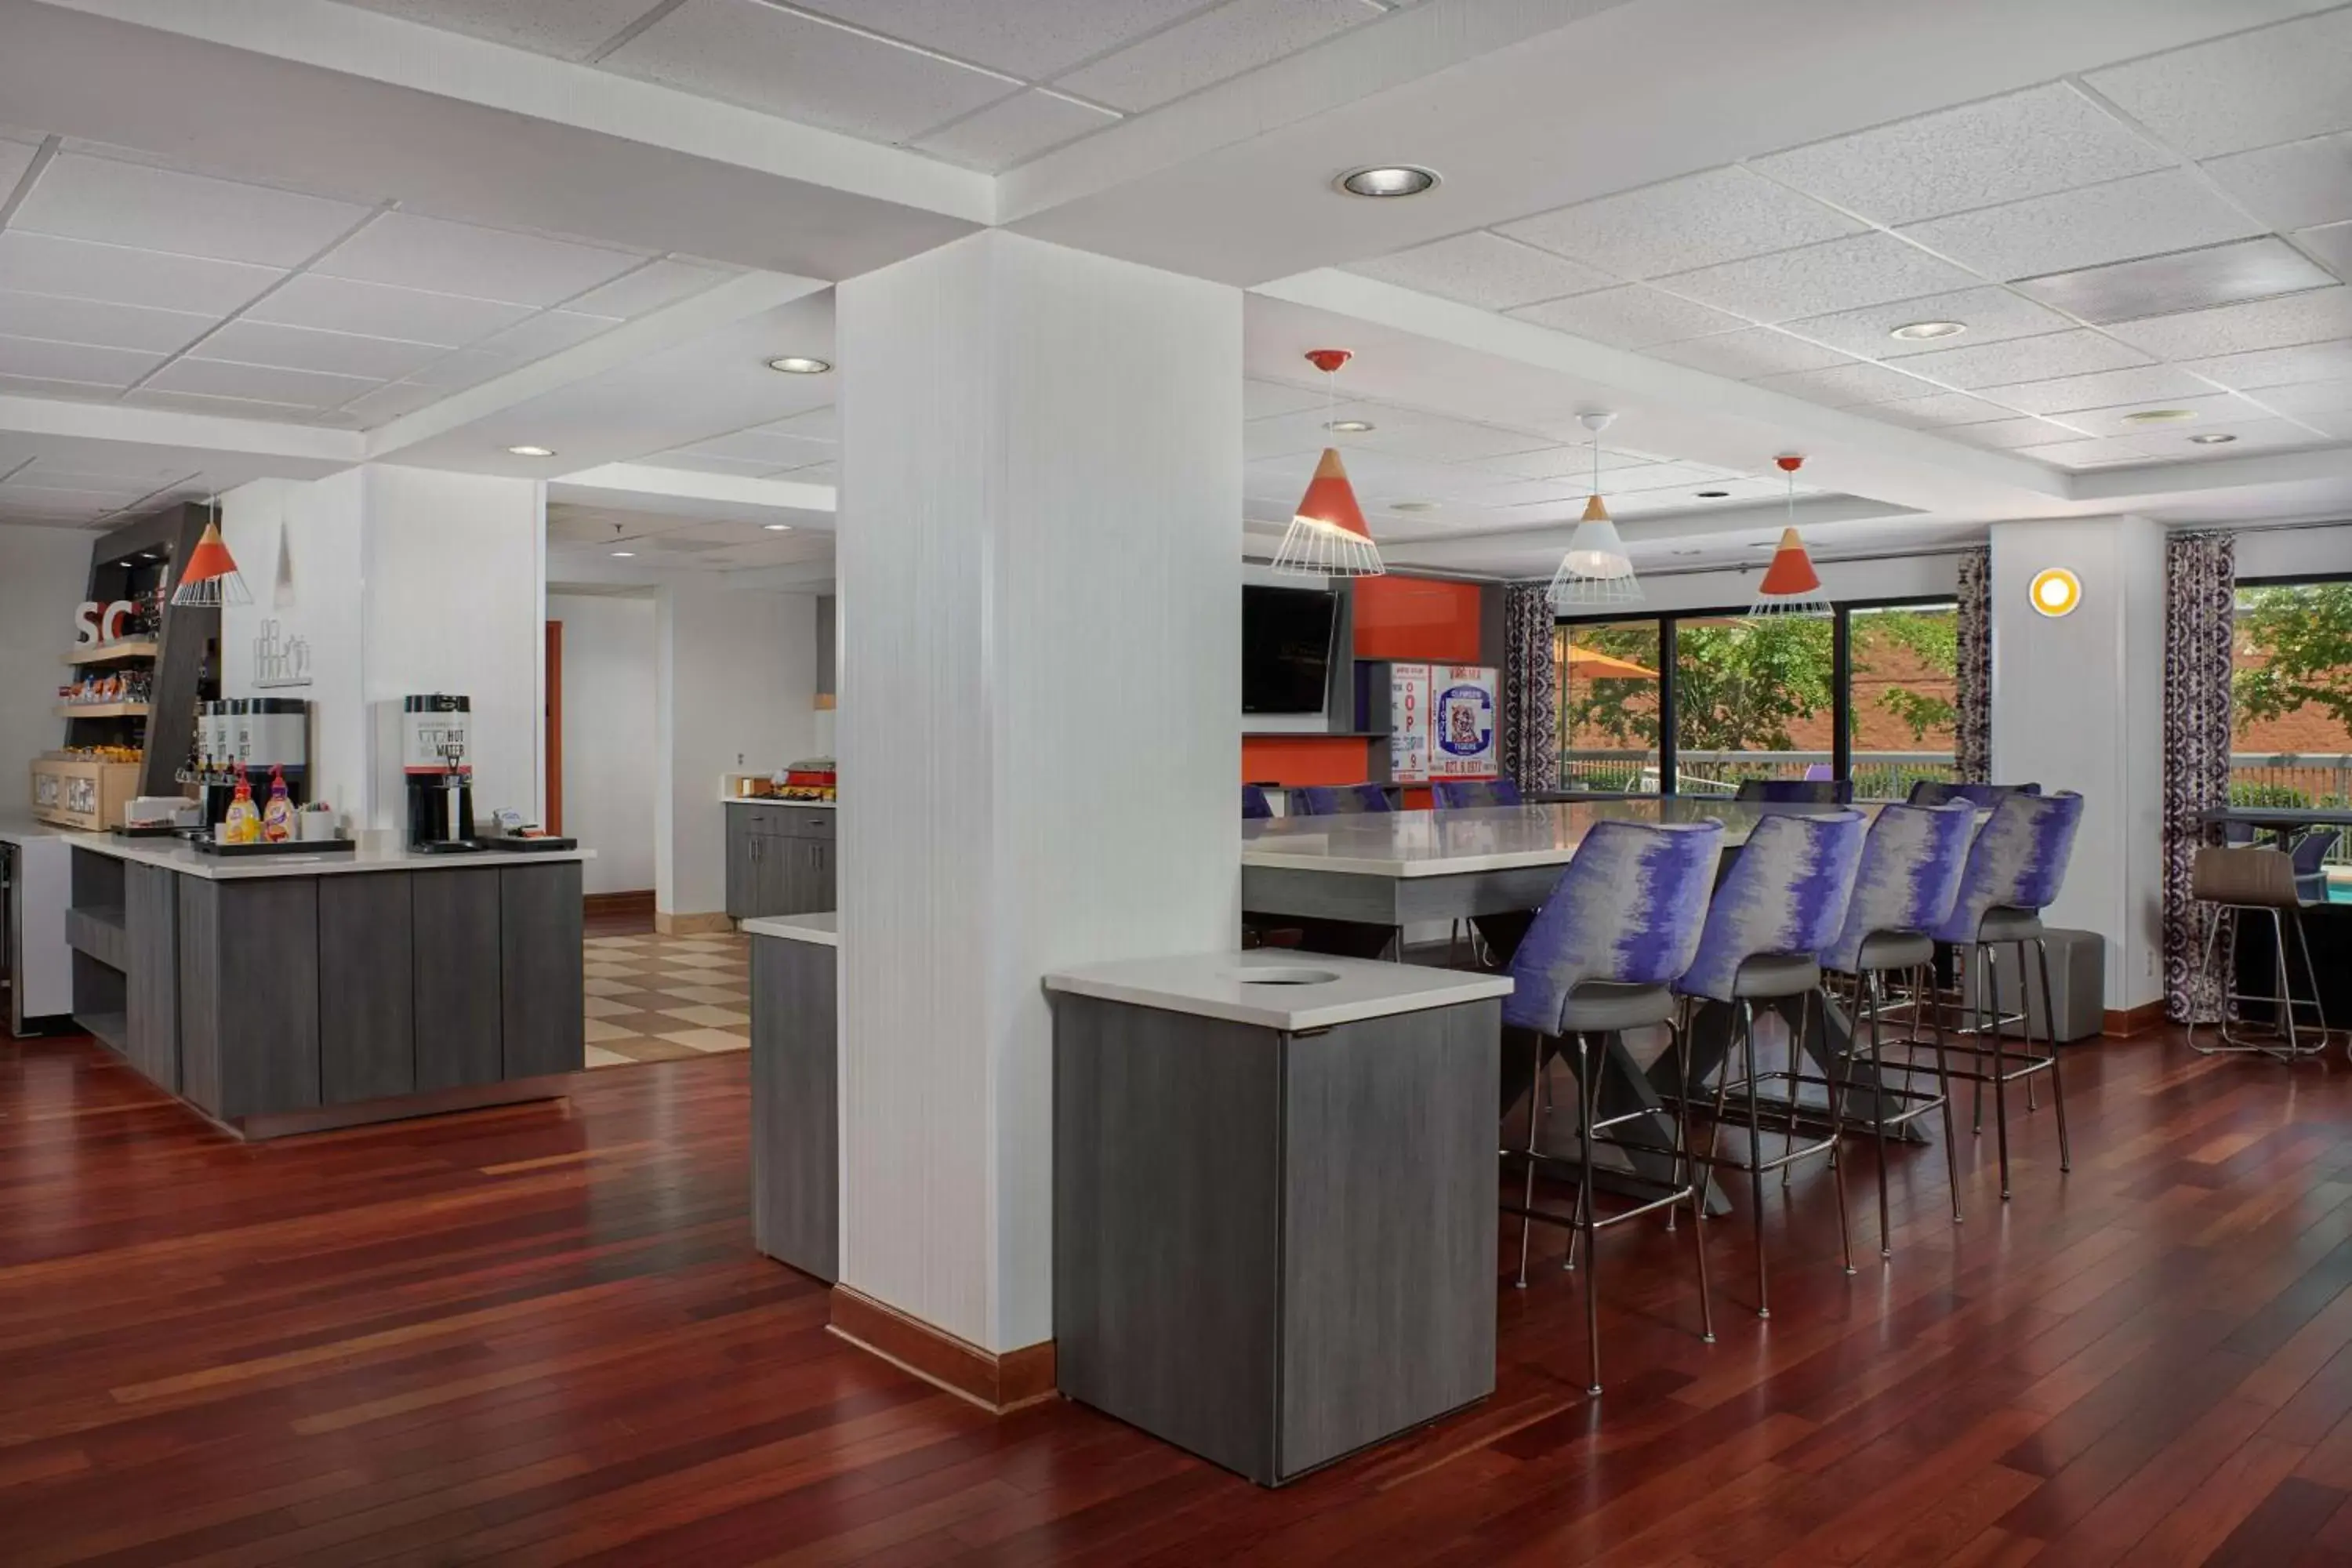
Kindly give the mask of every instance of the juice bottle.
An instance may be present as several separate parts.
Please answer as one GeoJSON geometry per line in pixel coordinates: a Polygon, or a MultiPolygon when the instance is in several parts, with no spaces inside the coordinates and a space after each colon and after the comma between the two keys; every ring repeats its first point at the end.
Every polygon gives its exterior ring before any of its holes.
{"type": "Polygon", "coordinates": [[[273,764],[269,796],[261,816],[261,838],[273,843],[286,842],[296,837],[296,827],[294,812],[281,768],[273,764]]]}
{"type": "Polygon", "coordinates": [[[222,841],[233,845],[253,844],[261,841],[261,826],[244,770],[241,765],[237,769],[234,794],[226,816],[222,841]]]}

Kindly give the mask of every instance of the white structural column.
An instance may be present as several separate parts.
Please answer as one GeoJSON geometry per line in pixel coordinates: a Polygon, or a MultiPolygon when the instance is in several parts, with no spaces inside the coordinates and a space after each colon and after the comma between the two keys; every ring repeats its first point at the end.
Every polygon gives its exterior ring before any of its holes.
{"type": "Polygon", "coordinates": [[[841,997],[845,1285],[993,1352],[1051,1338],[1051,1062],[1044,972],[1079,962],[1230,947],[1238,921],[1238,739],[1242,301],[1238,290],[991,231],[842,284],[837,300],[845,465],[839,548],[841,997]]]}
{"type": "Polygon", "coordinates": [[[2165,530],[2158,523],[2133,516],[1999,523],[1991,529],[1992,766],[1996,783],[2039,781],[2047,791],[2079,790],[2086,807],[2063,892],[2048,917],[2053,925],[2097,931],[2106,938],[2105,1007],[2126,1011],[2161,996],[2161,814],[2165,530]],[[2080,604],[2070,615],[2053,619],[2033,609],[2028,588],[2036,574],[2050,567],[2071,569],[2083,584],[2080,604]]]}

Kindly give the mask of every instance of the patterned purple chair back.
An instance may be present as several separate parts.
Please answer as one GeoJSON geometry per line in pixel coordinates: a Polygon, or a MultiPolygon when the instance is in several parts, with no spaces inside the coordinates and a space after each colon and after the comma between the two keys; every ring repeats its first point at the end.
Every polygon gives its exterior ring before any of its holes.
{"type": "Polygon", "coordinates": [[[1292,794],[1292,814],[1306,816],[1388,813],[1392,810],[1385,791],[1379,784],[1362,784],[1333,786],[1304,786],[1292,794]]]}
{"type": "Polygon", "coordinates": [[[1864,941],[1878,933],[1923,934],[1935,931],[1948,919],[1959,889],[1974,829],[1975,808],[1964,800],[1931,808],[1891,804],[1881,808],[1866,837],[1842,931],[1820,960],[1824,967],[1848,974],[1856,971],[1864,941]]]}
{"type": "Polygon", "coordinates": [[[1848,811],[1817,816],[1775,816],[1759,819],[1732,868],[1715,892],[1696,959],[1675,988],[1682,994],[1725,1001],[1733,999],[1733,984],[1742,963],[1750,958],[1769,955],[1819,956],[1842,928],[1863,847],[1865,822],[1859,813],[1848,811]]]}
{"type": "Polygon", "coordinates": [[[1845,805],[1853,797],[1851,781],[1809,778],[1791,780],[1745,779],[1738,783],[1735,796],[1737,801],[1784,805],[1845,805]]]}
{"type": "Polygon", "coordinates": [[[1523,803],[1517,783],[1506,777],[1488,780],[1433,781],[1432,786],[1433,804],[1439,809],[1470,809],[1485,807],[1515,806],[1523,803]]]}
{"type": "Polygon", "coordinates": [[[1979,807],[1990,808],[1997,806],[2001,800],[2013,794],[2038,795],[2042,793],[2038,782],[2011,785],[1945,782],[1922,779],[1914,782],[1906,803],[1916,806],[1939,806],[1954,801],[1965,800],[1979,807]]]}
{"type": "Polygon", "coordinates": [[[2001,801],[1975,839],[1952,915],[1933,933],[1939,942],[1974,943],[1985,915],[1996,908],[2039,911],[2054,901],[2063,884],[2084,802],[2077,792],[2045,796],[2013,794],[2001,801]]]}
{"type": "Polygon", "coordinates": [[[1688,965],[1696,947],[1722,847],[1723,827],[1714,821],[1663,826],[1610,821],[1594,824],[1579,842],[1571,860],[1514,953],[1508,971],[1517,984],[1502,1007],[1505,1023],[1550,1035],[1560,1033],[1563,1010],[1574,988],[1586,981],[1652,985],[1672,982],[1688,965]]]}
{"type": "Polygon", "coordinates": [[[1242,816],[1244,820],[1257,820],[1271,819],[1273,816],[1270,803],[1263,788],[1256,784],[1245,783],[1242,786],[1242,816]]]}

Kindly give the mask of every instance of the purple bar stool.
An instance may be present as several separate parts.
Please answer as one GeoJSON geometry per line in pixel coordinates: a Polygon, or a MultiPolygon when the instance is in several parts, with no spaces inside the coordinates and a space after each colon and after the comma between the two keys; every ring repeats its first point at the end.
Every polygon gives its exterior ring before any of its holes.
{"type": "Polygon", "coordinates": [[[1312,816],[1388,813],[1393,809],[1385,790],[1379,784],[1368,783],[1344,785],[1308,785],[1292,792],[1292,815],[1312,816]]]}

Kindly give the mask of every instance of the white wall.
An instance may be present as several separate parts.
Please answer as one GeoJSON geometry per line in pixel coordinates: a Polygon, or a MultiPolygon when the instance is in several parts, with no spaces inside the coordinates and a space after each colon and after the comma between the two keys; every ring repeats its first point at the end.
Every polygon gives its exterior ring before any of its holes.
{"type": "Polygon", "coordinates": [[[845,464],[839,550],[842,626],[840,907],[845,1284],[992,1352],[1051,1337],[1052,1060],[1044,973],[1091,961],[1229,947],[1238,916],[1239,636],[1242,305],[1240,291],[991,230],[840,284],[836,294],[845,464]]]}
{"type": "Polygon", "coordinates": [[[305,638],[310,647],[312,684],[308,689],[272,690],[266,695],[306,698],[311,702],[310,798],[325,801],[354,826],[366,826],[373,783],[373,742],[365,708],[366,582],[366,482],[363,470],[354,469],[317,481],[262,480],[240,487],[221,499],[223,533],[254,598],[253,605],[223,608],[222,693],[229,697],[262,696],[254,684],[253,644],[267,621],[278,622],[280,639],[305,638]]]}
{"type": "Polygon", "coordinates": [[[22,813],[28,800],[27,764],[62,743],[66,724],[56,714],[58,688],[70,675],[63,658],[75,641],[75,614],[85,595],[95,534],[79,530],[0,526],[0,811],[22,813]]]}
{"type": "Polygon", "coordinates": [[[655,604],[651,596],[567,595],[549,594],[547,618],[562,623],[563,832],[597,854],[584,868],[583,889],[589,893],[635,891],[656,887],[656,772],[651,759],[656,730],[655,604]]]}
{"type": "Polygon", "coordinates": [[[2106,939],[2106,1008],[2126,1010],[2160,996],[2160,857],[2162,648],[2164,631],[2164,529],[2144,519],[2110,517],[1996,524],[1991,530],[1992,769],[1996,782],[2039,781],[2047,791],[2075,789],[2085,796],[2084,812],[2063,889],[2049,916],[2052,925],[2096,931],[2106,939]],[[2033,610],[2027,592],[2032,576],[2049,566],[2071,569],[2083,584],[2082,602],[2071,615],[2053,620],[2033,610]]]}
{"type": "Polygon", "coordinates": [[[656,590],[654,636],[656,739],[655,885],[657,910],[673,915],[716,914],[725,909],[725,823],[719,796],[724,773],[774,768],[814,753],[817,740],[813,706],[816,678],[815,596],[813,593],[771,593],[673,584],[656,590]]]}

